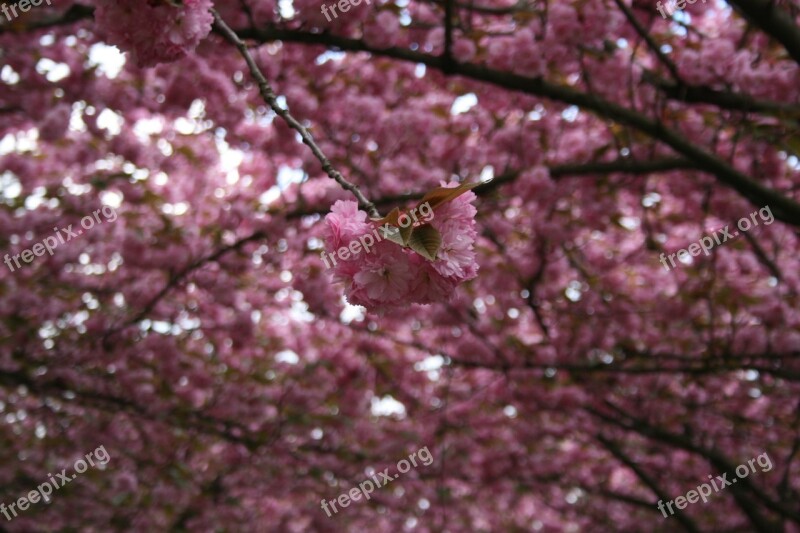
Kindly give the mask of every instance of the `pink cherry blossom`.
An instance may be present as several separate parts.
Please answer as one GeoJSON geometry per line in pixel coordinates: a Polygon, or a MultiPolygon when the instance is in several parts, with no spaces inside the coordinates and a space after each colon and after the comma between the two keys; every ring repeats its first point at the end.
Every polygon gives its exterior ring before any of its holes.
{"type": "Polygon", "coordinates": [[[379,311],[396,306],[449,300],[456,286],[477,276],[478,267],[473,247],[476,234],[474,217],[477,211],[471,203],[475,198],[474,193],[468,192],[436,209],[430,223],[441,235],[441,247],[434,262],[428,261],[409,248],[405,248],[385,238],[384,231],[378,229],[378,225],[366,223],[367,213],[359,210],[356,201],[337,201],[325,219],[327,226],[326,250],[328,254],[325,263],[332,268],[334,279],[344,283],[348,302],[379,311]],[[336,259],[337,251],[353,243],[365,247],[353,255],[346,251],[347,257],[336,259]],[[374,240],[371,247],[365,244],[374,240]]]}
{"type": "Polygon", "coordinates": [[[652,0],[347,2],[347,12],[334,0],[61,0],[4,3],[13,20],[0,11],[0,528],[15,533],[42,531],[418,532],[527,531],[799,531],[800,465],[798,418],[800,391],[800,142],[800,62],[798,2],[696,2],[667,20],[652,0]],[[462,183],[482,184],[435,209],[428,223],[442,238],[434,259],[383,237],[374,215],[414,209],[431,190],[462,183]],[[112,458],[27,506],[20,500],[102,444],[112,458]],[[776,217],[702,253],[691,245],[767,205],[776,217]],[[679,498],[722,475],[733,481],[738,465],[750,473],[708,499],[678,509],[679,498]],[[415,465],[394,480],[399,461],[425,445],[435,459],[431,466],[415,465]],[[54,228],[82,231],[48,252],[37,245],[55,236],[54,228]],[[358,485],[383,473],[392,480],[364,497],[358,485]],[[341,494],[350,500],[329,518],[320,503],[341,494]],[[659,258],[685,249],[685,258],[666,271],[659,258]],[[211,7],[245,46],[212,23],[211,7]],[[112,206],[118,218],[81,226],[112,206]],[[327,20],[321,6],[337,6],[337,17],[327,20]],[[770,469],[753,461],[768,454],[770,469]]]}

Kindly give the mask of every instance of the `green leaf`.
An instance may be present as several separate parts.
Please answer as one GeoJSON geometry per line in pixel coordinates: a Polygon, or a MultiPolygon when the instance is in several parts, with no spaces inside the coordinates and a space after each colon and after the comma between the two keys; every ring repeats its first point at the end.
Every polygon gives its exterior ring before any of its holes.
{"type": "Polygon", "coordinates": [[[399,226],[399,230],[403,246],[407,246],[412,233],[414,229],[413,223],[411,223],[409,216],[409,224],[405,227],[399,226]]]}
{"type": "Polygon", "coordinates": [[[413,229],[408,244],[409,247],[417,253],[430,261],[435,261],[442,242],[441,235],[434,227],[428,224],[424,224],[413,229]]]}
{"type": "Polygon", "coordinates": [[[411,221],[411,217],[407,215],[409,223],[405,228],[399,222],[400,217],[404,214],[398,208],[394,208],[388,215],[380,219],[372,219],[375,224],[382,228],[385,224],[389,224],[390,228],[396,231],[390,236],[384,238],[403,246],[407,246],[410,237],[413,230],[413,224],[411,221]]]}
{"type": "Polygon", "coordinates": [[[378,219],[370,219],[374,222],[379,226],[381,226],[387,223],[394,226],[398,226],[398,221],[400,214],[399,208],[395,207],[389,214],[382,218],[378,219]]]}
{"type": "Polygon", "coordinates": [[[438,187],[426,193],[417,206],[428,203],[432,209],[435,209],[441,205],[455,199],[462,194],[481,184],[477,182],[468,184],[464,183],[454,188],[442,187],[438,187]]]}
{"type": "Polygon", "coordinates": [[[390,226],[390,229],[395,230],[391,232],[388,236],[384,236],[381,230],[381,235],[383,238],[402,246],[406,246],[407,239],[404,239],[402,232],[402,229],[398,228],[394,226],[390,226]]]}

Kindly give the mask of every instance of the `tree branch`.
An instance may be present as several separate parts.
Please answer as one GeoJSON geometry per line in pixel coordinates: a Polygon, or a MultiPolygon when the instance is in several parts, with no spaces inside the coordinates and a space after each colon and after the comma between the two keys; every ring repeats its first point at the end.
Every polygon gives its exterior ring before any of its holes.
{"type": "MultiPolygon", "coordinates": [[[[634,473],[659,499],[659,501],[670,501],[669,495],[660,487],[652,477],[648,474],[633,460],[624,453],[618,444],[601,434],[597,434],[596,439],[616,458],[622,463],[634,472],[634,473]]],[[[684,513],[677,513],[674,515],[687,531],[694,532],[699,532],[700,530],[694,522],[684,513]]],[[[656,510],[651,506],[651,510],[656,510]]]]}
{"type": "Polygon", "coordinates": [[[666,67],[677,82],[682,80],[674,63],[663,53],[658,45],[647,31],[638,20],[632,11],[620,0],[614,0],[618,7],[622,12],[628,21],[657,57],[662,64],[666,67]]]}
{"type": "Polygon", "coordinates": [[[274,112],[279,116],[293,129],[298,132],[302,139],[303,143],[309,147],[314,155],[320,162],[324,171],[344,189],[351,192],[357,199],[361,208],[367,211],[371,218],[376,219],[381,218],[375,206],[364,196],[356,185],[346,180],[342,174],[334,168],[332,164],[317,145],[309,131],[296,120],[287,109],[280,106],[277,101],[277,96],[256,63],[245,44],[229,26],[224,22],[216,11],[211,9],[215,20],[213,28],[238,49],[247,64],[252,76],[256,80],[261,96],[274,112]]]}
{"type": "MultiPolygon", "coordinates": [[[[649,438],[696,454],[704,458],[715,468],[723,472],[733,472],[737,466],[717,450],[697,444],[688,436],[670,432],[654,425],[650,424],[647,420],[633,416],[607,400],[605,404],[615,412],[615,416],[607,415],[592,407],[585,409],[591,414],[614,425],[639,434],[649,438]]],[[[745,492],[750,492],[767,508],[795,522],[800,524],[800,513],[792,509],[784,507],[781,503],[772,500],[748,478],[738,478],[740,483],[731,486],[730,491],[739,506],[758,530],[767,532],[774,531],[775,524],[767,520],[760,512],[745,492]]]]}
{"type": "Polygon", "coordinates": [[[800,105],[756,99],[749,95],[714,89],[704,86],[696,86],[675,84],[646,71],[643,75],[643,79],[654,86],[668,98],[674,100],[686,103],[692,103],[707,104],[728,110],[757,113],[786,118],[800,119],[800,105]]]}
{"type": "Polygon", "coordinates": [[[252,438],[244,433],[245,428],[237,422],[217,419],[195,411],[182,410],[175,408],[154,412],[128,399],[101,392],[81,389],[67,383],[60,378],[44,382],[32,378],[23,371],[0,371],[0,387],[16,388],[22,385],[32,392],[41,396],[55,398],[63,402],[65,392],[72,392],[81,402],[82,406],[88,406],[112,414],[123,412],[133,415],[151,422],[194,431],[226,440],[233,443],[242,444],[254,451],[264,443],[252,438]]]}
{"type": "Polygon", "coordinates": [[[800,65],[800,30],[790,16],[783,10],[779,8],[774,0],[728,0],[729,4],[733,6],[746,19],[765,33],[784,46],[787,51],[794,61],[800,65]]]}
{"type": "Polygon", "coordinates": [[[634,128],[667,145],[693,163],[697,169],[714,175],[720,183],[735,190],[758,207],[769,205],[777,218],[789,224],[800,227],[800,203],[752,179],[714,154],[706,151],[687,139],[679,132],[668,128],[658,121],[596,95],[585,93],[568,86],[558,85],[539,78],[531,78],[507,72],[496,71],[477,64],[455,62],[447,66],[442,56],[435,56],[397,47],[375,50],[359,40],[327,34],[308,33],[291,30],[272,28],[257,29],[250,28],[238,31],[240,35],[262,42],[279,41],[320,44],[349,51],[362,51],[391,58],[423,64],[443,72],[450,72],[500,87],[573,105],[591,111],[597,115],[634,128]]]}

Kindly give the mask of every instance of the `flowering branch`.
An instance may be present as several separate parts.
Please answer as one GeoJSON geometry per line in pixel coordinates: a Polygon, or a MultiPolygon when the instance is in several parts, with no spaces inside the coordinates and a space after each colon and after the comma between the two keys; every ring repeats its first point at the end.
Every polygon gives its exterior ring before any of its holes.
{"type": "Polygon", "coordinates": [[[257,65],[245,44],[231,28],[222,20],[217,11],[212,9],[215,29],[237,48],[246,62],[253,77],[256,81],[262,98],[276,114],[282,118],[290,127],[299,133],[303,141],[311,150],[314,155],[320,162],[324,171],[344,189],[351,192],[357,199],[361,208],[365,210],[371,218],[378,219],[380,215],[375,205],[363,195],[357,185],[350,182],[338,171],[334,167],[315,142],[309,131],[292,116],[289,111],[278,104],[276,94],[257,65]]]}

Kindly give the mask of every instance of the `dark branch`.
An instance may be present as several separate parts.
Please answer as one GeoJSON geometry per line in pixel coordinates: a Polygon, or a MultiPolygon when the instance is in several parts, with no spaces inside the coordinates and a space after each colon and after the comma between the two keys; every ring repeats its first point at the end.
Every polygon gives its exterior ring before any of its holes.
{"type": "Polygon", "coordinates": [[[750,22],[782,45],[796,63],[800,64],[800,30],[787,12],[781,9],[775,0],[727,0],[731,5],[750,22]]]}
{"type": "Polygon", "coordinates": [[[530,78],[512,73],[496,71],[480,65],[457,62],[448,66],[442,57],[430,55],[402,48],[372,49],[362,41],[328,34],[318,34],[273,28],[255,29],[241,29],[239,35],[262,42],[280,40],[291,42],[320,44],[349,51],[361,51],[401,60],[420,63],[443,72],[448,70],[475,80],[487,82],[496,86],[577,106],[590,111],[597,115],[632,127],[664,143],[692,162],[697,169],[713,175],[723,184],[735,190],[758,207],[769,205],[777,218],[787,223],[800,227],[800,203],[754,180],[714,154],[706,151],[687,139],[679,132],[668,128],[659,122],[635,111],[592,94],[585,93],[568,86],[558,85],[539,78],[530,78]]]}
{"type": "Polygon", "coordinates": [[[254,60],[247,47],[236,34],[220,17],[216,11],[212,10],[215,19],[214,26],[215,30],[223,36],[238,49],[247,64],[252,76],[256,80],[261,96],[274,112],[279,116],[293,129],[301,136],[303,143],[307,145],[321,164],[324,171],[344,189],[352,193],[357,199],[361,207],[374,219],[381,218],[374,204],[365,198],[357,186],[345,179],[343,175],[335,169],[330,161],[316,143],[308,130],[293,117],[287,109],[281,107],[273,90],[254,60]]]}

